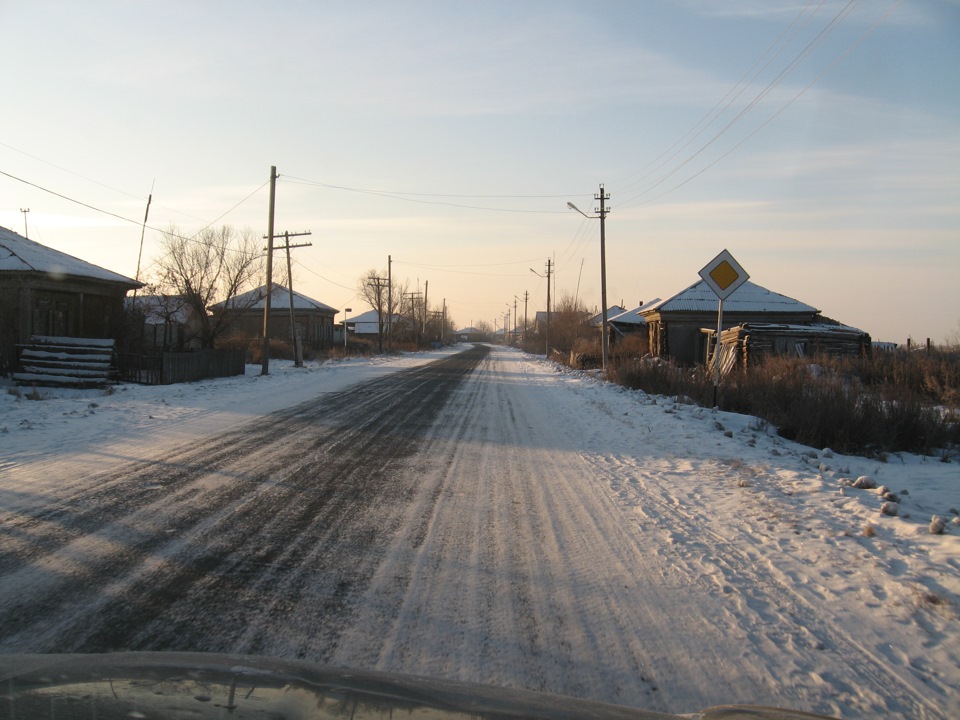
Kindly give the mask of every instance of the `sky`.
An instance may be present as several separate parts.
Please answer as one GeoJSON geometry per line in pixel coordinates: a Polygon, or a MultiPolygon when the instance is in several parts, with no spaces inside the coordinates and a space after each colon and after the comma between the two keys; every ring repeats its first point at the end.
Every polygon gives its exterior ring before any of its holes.
{"type": "Polygon", "coordinates": [[[372,269],[407,283],[463,327],[482,321],[499,325],[516,304],[518,319],[545,308],[547,258],[556,270],[554,296],[571,296],[592,309],[601,307],[600,221],[577,214],[567,202],[594,216],[601,183],[608,194],[605,240],[607,303],[633,306],[677,293],[698,280],[698,271],[726,248],[759,285],[813,305],[829,317],[867,331],[877,341],[943,342],[960,338],[960,9],[957,0],[667,1],[587,3],[485,0],[481,2],[64,2],[0,0],[6,105],[0,124],[0,225],[121,274],[136,277],[142,235],[141,280],[151,280],[165,228],[190,236],[212,223],[267,233],[270,167],[277,167],[275,232],[311,232],[294,252],[294,289],[336,308],[367,309],[356,293],[360,277],[372,269]]]}

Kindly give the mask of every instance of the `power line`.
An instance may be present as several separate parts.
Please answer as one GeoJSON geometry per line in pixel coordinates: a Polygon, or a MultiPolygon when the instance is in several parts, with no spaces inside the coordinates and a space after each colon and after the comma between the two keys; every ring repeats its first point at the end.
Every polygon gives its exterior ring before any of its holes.
{"type": "Polygon", "coordinates": [[[792,34],[775,53],[771,53],[792,28],[800,21],[814,1],[808,0],[807,4],[791,22],[764,51],[756,61],[747,69],[734,86],[689,130],[672,145],[651,161],[648,165],[657,164],[644,173],[644,168],[624,179],[628,181],[639,176],[637,180],[627,184],[625,190],[627,192],[677,156],[708,128],[711,123],[719,117],[732,105],[787,46],[793,39],[812,19],[822,7],[826,0],[821,0],[818,6],[803,25],[796,28],[792,34]],[[769,59],[755,72],[747,83],[747,77],[759,66],[769,54],[769,59]],[[676,148],[676,150],[662,161],[658,162],[676,148]],[[689,138],[681,145],[685,138],[689,138]]]}
{"type": "Polygon", "coordinates": [[[569,197],[569,195],[525,196],[511,196],[507,195],[493,196],[445,195],[435,195],[423,193],[408,193],[348,187],[297,178],[292,178],[284,181],[294,184],[301,184],[357,193],[389,198],[401,201],[421,204],[436,205],[484,211],[529,214],[563,214],[563,211],[494,207],[451,202],[443,200],[428,200],[422,198],[433,197],[476,198],[505,199],[554,199],[562,197],[569,197]]]}
{"type": "MultiPolygon", "coordinates": [[[[99,213],[113,217],[122,221],[140,226],[143,225],[142,221],[134,220],[76,199],[37,184],[4,171],[0,169],[0,174],[72,203],[76,204],[99,213]]],[[[193,240],[198,235],[251,198],[261,190],[268,183],[264,183],[224,213],[197,232],[193,237],[188,238],[158,228],[153,226],[145,225],[147,229],[166,234],[171,234],[175,237],[185,240],[193,240]]]]}
{"type": "Polygon", "coordinates": [[[846,57],[882,24],[904,0],[897,0],[888,12],[884,15],[852,43],[839,55],[824,70],[797,93],[763,123],[726,152],[693,175],[662,193],[654,197],[636,204],[641,205],[652,203],[688,183],[698,177],[731,154],[762,130],[827,74],[842,60],[846,57]]]}
{"type": "MultiPolygon", "coordinates": [[[[832,33],[843,19],[852,12],[859,0],[848,0],[825,27],[786,65],[775,78],[768,83],[737,115],[696,151],[656,181],[640,192],[628,198],[620,206],[626,206],[654,190],[692,161],[713,144],[765,98],[817,47],[832,33]]],[[[685,184],[701,174],[742,145],[745,140],[736,144],[733,148],[686,180],[653,199],[657,199],[685,184]]],[[[760,126],[762,128],[794,101],[791,100],[760,126]]],[[[753,137],[757,133],[755,129],[746,139],[753,137]]],[[[821,74],[814,82],[824,76],[821,74]]]]}
{"type": "MultiPolygon", "coordinates": [[[[79,178],[127,197],[139,200],[144,200],[141,196],[127,192],[59,165],[17,148],[5,143],[0,142],[1,146],[61,171],[79,178]]],[[[182,211],[160,205],[156,206],[202,222],[203,218],[198,218],[182,211]]]]}

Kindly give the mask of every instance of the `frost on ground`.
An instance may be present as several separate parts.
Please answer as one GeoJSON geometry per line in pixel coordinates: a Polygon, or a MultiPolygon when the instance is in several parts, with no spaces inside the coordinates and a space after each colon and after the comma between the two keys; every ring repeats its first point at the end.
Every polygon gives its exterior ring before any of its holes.
{"type": "MultiPolygon", "coordinates": [[[[412,565],[402,565],[409,542],[381,565],[368,595],[332,659],[336,664],[525,687],[672,712],[693,712],[719,702],[771,704],[848,717],[960,717],[960,464],[909,455],[892,455],[884,462],[795,445],[758,420],[620,388],[520,353],[497,348],[475,375],[494,389],[463,391],[430,441],[432,455],[417,462],[422,477],[470,472],[488,483],[468,487],[440,483],[412,565]],[[470,547],[468,529],[483,521],[523,530],[537,547],[519,548],[507,538],[494,547],[470,547]],[[498,554],[512,556],[518,582],[483,575],[498,554]],[[492,654],[473,645],[514,634],[524,638],[492,654]],[[431,580],[426,586],[411,581],[396,598],[391,585],[401,571],[431,580]],[[436,551],[464,554],[455,567],[436,551]],[[472,622],[468,600],[486,620],[472,622]],[[387,602],[395,619],[381,627],[387,602]],[[555,627],[576,616],[578,627],[555,627]],[[503,432],[507,412],[515,434],[503,432]],[[528,619],[530,628],[515,626],[518,617],[528,619]],[[537,511],[521,517],[511,507],[537,511]]],[[[119,386],[112,393],[49,391],[45,399],[30,399],[26,390],[0,394],[0,532],[26,503],[58,503],[58,488],[134,460],[154,457],[277,410],[435,359],[446,351],[388,359],[344,361],[298,369],[276,362],[266,378],[252,365],[244,377],[165,387],[119,386]]]]}

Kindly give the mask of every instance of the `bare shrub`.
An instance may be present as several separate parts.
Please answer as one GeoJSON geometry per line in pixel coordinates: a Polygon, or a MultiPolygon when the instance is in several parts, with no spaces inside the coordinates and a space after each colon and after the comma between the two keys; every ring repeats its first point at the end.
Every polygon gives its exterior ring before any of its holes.
{"type": "MultiPolygon", "coordinates": [[[[955,412],[946,411],[931,398],[929,377],[939,378],[947,388],[951,381],[942,356],[937,362],[909,360],[892,362],[886,358],[867,358],[859,361],[771,356],[753,368],[735,370],[723,378],[719,395],[720,409],[756,416],[777,427],[780,435],[813,447],[830,447],[839,452],[864,454],[880,457],[893,450],[929,454],[939,448],[955,448],[960,442],[960,426],[955,412]]],[[[684,369],[659,359],[624,361],[614,367],[611,380],[650,393],[670,396],[687,395],[703,406],[712,402],[712,374],[708,368],[684,369]]]]}

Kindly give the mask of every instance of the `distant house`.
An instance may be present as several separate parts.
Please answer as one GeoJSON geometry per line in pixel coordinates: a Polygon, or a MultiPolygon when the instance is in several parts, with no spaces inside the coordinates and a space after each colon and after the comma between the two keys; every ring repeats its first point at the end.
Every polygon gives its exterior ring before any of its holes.
{"type": "MultiPolygon", "coordinates": [[[[610,319],[623,313],[626,312],[626,308],[617,305],[609,307],[606,314],[608,327],[610,323],[610,319]]],[[[590,325],[599,329],[603,322],[603,313],[598,313],[590,318],[589,318],[588,322],[590,325]]]]}
{"type": "Polygon", "coordinates": [[[641,311],[655,302],[659,302],[659,297],[657,299],[646,304],[642,304],[635,308],[613,315],[608,315],[608,323],[612,338],[621,338],[640,333],[647,334],[647,322],[645,318],[640,315],[641,311]]]}
{"type": "Polygon", "coordinates": [[[25,238],[8,229],[0,227],[0,374],[9,374],[16,361],[16,346],[28,342],[32,336],[102,339],[118,339],[123,325],[123,304],[125,293],[143,286],[139,282],[25,238]]]}
{"type": "MultiPolygon", "coordinates": [[[[348,332],[358,338],[367,340],[376,341],[380,333],[379,314],[376,310],[370,310],[346,320],[348,332]]],[[[393,314],[392,324],[395,329],[406,322],[402,316],[398,314],[393,314]]],[[[383,321],[383,331],[386,336],[388,329],[388,317],[384,314],[383,321]]]]}
{"type": "Polygon", "coordinates": [[[127,308],[142,319],[138,336],[130,338],[131,344],[142,350],[150,349],[155,350],[178,351],[191,348],[198,343],[201,325],[181,296],[155,295],[136,295],[126,299],[127,308]]]}
{"type": "MultiPolygon", "coordinates": [[[[711,354],[717,327],[718,298],[702,279],[670,297],[649,304],[639,309],[638,315],[647,322],[651,355],[673,358],[683,363],[705,362],[711,354]]],[[[738,326],[754,328],[748,332],[758,341],[761,332],[759,326],[791,328],[788,340],[776,341],[773,353],[779,348],[796,350],[798,342],[803,343],[795,328],[804,328],[811,339],[810,348],[815,346],[814,338],[823,326],[841,327],[837,323],[821,316],[817,308],[748,281],[724,301],[723,330],[738,326]]]]}
{"type": "Polygon", "coordinates": [[[485,342],[489,340],[489,335],[486,333],[472,326],[455,331],[455,336],[457,342],[485,342]]]}
{"type": "MultiPolygon", "coordinates": [[[[304,349],[318,350],[332,347],[334,340],[334,319],[339,310],[294,291],[292,295],[294,320],[292,327],[290,306],[291,292],[285,287],[274,283],[271,294],[268,334],[272,338],[289,342],[293,341],[292,328],[300,338],[304,349]]],[[[210,311],[223,312],[227,326],[224,336],[251,338],[263,338],[263,321],[266,292],[266,286],[255,289],[211,306],[210,311]]]]}

